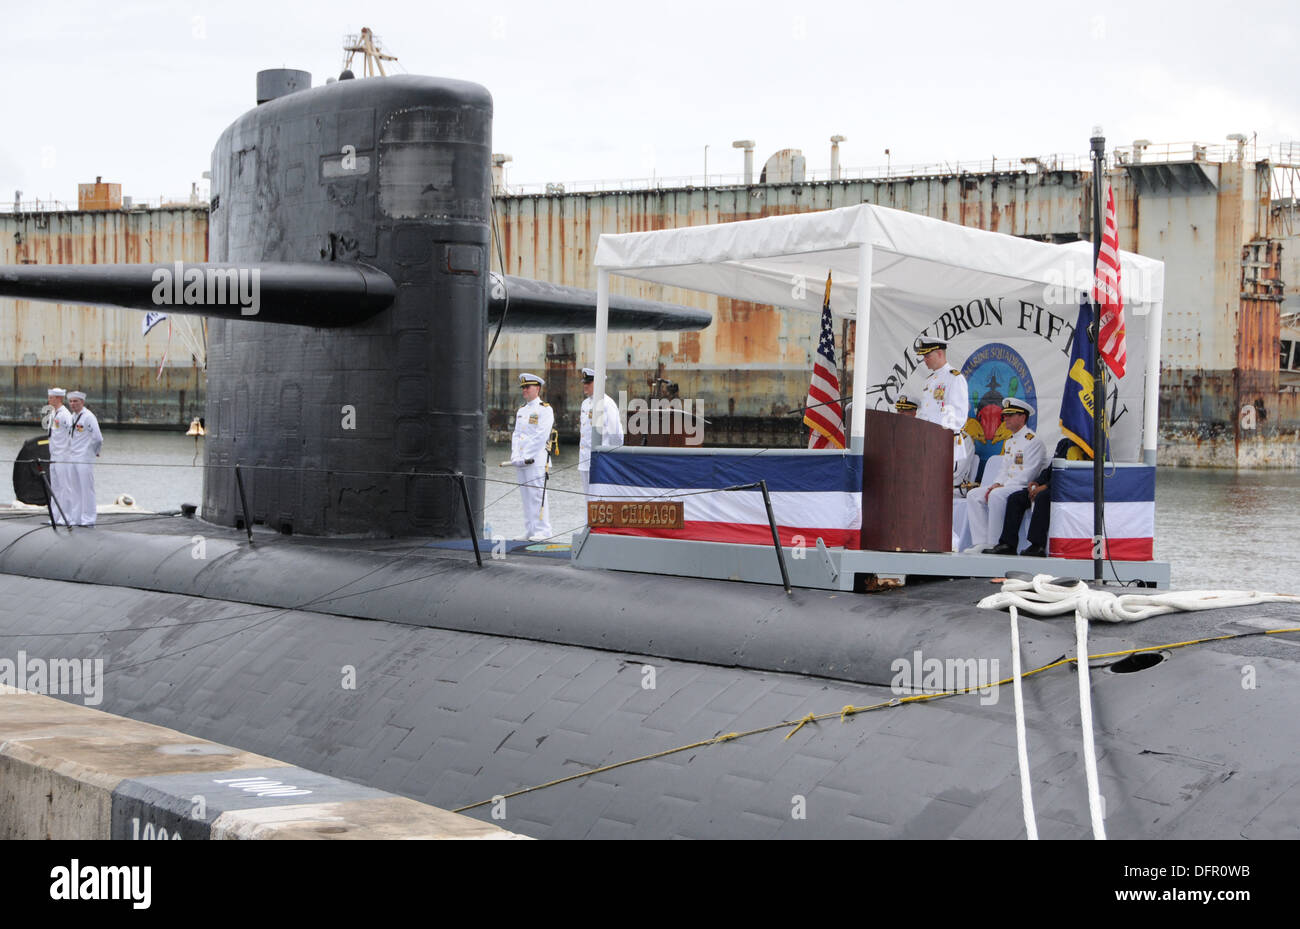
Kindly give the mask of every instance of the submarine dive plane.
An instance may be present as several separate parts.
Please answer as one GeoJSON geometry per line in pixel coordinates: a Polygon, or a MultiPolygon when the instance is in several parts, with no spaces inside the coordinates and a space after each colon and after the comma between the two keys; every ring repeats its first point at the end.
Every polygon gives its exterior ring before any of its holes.
{"type": "MultiPolygon", "coordinates": [[[[1091,838],[1099,808],[1109,837],[1295,837],[1300,819],[1300,763],[1292,720],[1300,683],[1296,638],[1267,633],[1298,624],[1291,604],[1162,615],[1095,633],[1080,665],[1072,629],[1051,618],[1019,617],[1024,706],[1011,699],[1012,648],[1005,614],[977,607],[988,580],[946,579],[875,594],[655,574],[654,570],[589,570],[541,553],[475,561],[455,473],[464,475],[475,512],[483,509],[486,337],[492,327],[554,331],[593,327],[592,294],[489,273],[491,96],[477,84],[415,76],[348,80],[303,90],[300,72],[259,75],[259,104],[222,132],[213,153],[209,265],[0,268],[2,296],[198,313],[211,317],[202,519],[104,520],[94,531],[44,532],[34,518],[0,521],[0,635],[10,651],[105,659],[103,709],[483,818],[522,835],[562,838],[1019,838],[1029,834],[1023,787],[1034,797],[1033,826],[1042,837],[1091,838]],[[930,668],[975,669],[967,689],[931,682],[930,668]],[[1080,770],[1089,728],[1096,743],[1096,784],[1080,770]],[[339,430],[341,406],[356,408],[356,430],[339,430]],[[1018,763],[1017,718],[1024,720],[1024,767],[1018,763]],[[1089,670],[1088,701],[1080,703],[1080,670],[1089,670]],[[340,686],[341,668],[353,669],[355,687],[340,686]]],[[[649,301],[611,299],[610,327],[684,329],[708,326],[708,313],[649,301]]]]}

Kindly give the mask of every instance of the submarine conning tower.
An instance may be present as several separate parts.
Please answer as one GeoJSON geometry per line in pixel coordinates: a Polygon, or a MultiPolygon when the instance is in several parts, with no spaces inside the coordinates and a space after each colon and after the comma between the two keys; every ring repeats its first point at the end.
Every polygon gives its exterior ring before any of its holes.
{"type": "MultiPolygon", "coordinates": [[[[325,329],[216,318],[209,320],[206,463],[203,518],[222,525],[244,524],[234,467],[239,464],[253,521],[283,532],[380,536],[463,535],[469,531],[457,482],[429,474],[460,471],[469,477],[484,477],[484,397],[490,228],[492,98],[486,88],[470,82],[404,75],[336,82],[275,97],[244,114],[223,132],[213,152],[209,261],[255,266],[278,262],[335,262],[379,268],[396,283],[396,297],[386,309],[350,326],[325,329]]],[[[466,480],[472,505],[482,509],[483,481],[466,480]]]]}

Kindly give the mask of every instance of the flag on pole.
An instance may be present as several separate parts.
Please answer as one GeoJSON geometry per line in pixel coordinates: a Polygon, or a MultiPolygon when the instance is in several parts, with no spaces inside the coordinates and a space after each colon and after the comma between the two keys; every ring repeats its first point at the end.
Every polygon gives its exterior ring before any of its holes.
{"type": "Polygon", "coordinates": [[[1099,307],[1099,353],[1106,364],[1117,377],[1124,377],[1126,361],[1126,345],[1122,298],[1120,292],[1120,266],[1117,227],[1113,191],[1108,184],[1104,220],[1104,228],[1097,260],[1093,293],[1093,305],[1099,307]]]}
{"type": "Polygon", "coordinates": [[[1089,458],[1093,458],[1094,389],[1094,377],[1090,366],[1091,358],[1088,330],[1092,322],[1092,309],[1086,301],[1081,301],[1075,329],[1071,344],[1071,353],[1065,381],[1060,412],[1060,425],[1062,433],[1087,453],[1089,458]]]}
{"type": "Polygon", "coordinates": [[[831,276],[828,272],[821,319],[820,336],[809,389],[805,405],[804,423],[810,428],[809,449],[834,447],[842,450],[845,446],[842,411],[835,353],[834,334],[830,306],[831,276]]]}

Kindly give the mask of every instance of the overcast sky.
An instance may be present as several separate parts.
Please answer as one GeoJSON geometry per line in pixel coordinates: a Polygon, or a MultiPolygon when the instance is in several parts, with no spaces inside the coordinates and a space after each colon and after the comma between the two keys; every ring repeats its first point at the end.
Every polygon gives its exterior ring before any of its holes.
{"type": "Polygon", "coordinates": [[[14,195],[76,201],[76,185],[101,175],[138,199],[182,196],[208,167],[211,148],[222,129],[255,102],[255,73],[270,67],[304,68],[318,85],[341,69],[343,36],[369,25],[406,71],[472,80],[487,85],[495,100],[494,151],[511,153],[510,184],[703,174],[707,144],[709,173],[739,173],[743,159],[730,142],[754,138],[758,163],[781,148],[802,148],[810,171],[829,167],[829,136],[842,134],[845,167],[895,165],[1086,152],[1092,125],[1103,125],[1110,149],[1138,138],[1223,144],[1227,133],[1257,134],[1260,145],[1300,140],[1300,94],[1296,93],[1297,4],[1284,2],[1034,4],[981,2],[745,2],[428,2],[140,2],[7,3],[4,13],[6,80],[0,111],[0,203],[14,195]]]}

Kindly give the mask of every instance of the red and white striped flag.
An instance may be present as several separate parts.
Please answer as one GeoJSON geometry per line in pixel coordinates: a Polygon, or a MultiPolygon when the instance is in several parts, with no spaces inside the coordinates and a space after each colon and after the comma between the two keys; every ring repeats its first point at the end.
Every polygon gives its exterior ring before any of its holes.
{"type": "Polygon", "coordinates": [[[805,405],[804,423],[810,428],[809,449],[834,447],[842,450],[845,446],[842,408],[840,402],[840,390],[837,373],[832,316],[829,303],[832,276],[828,272],[821,322],[819,343],[814,362],[812,377],[805,405]]]}
{"type": "Polygon", "coordinates": [[[1120,293],[1120,266],[1117,227],[1113,191],[1108,184],[1103,233],[1095,271],[1093,302],[1099,313],[1099,354],[1116,377],[1124,377],[1126,360],[1126,344],[1122,297],[1120,293]]]}

